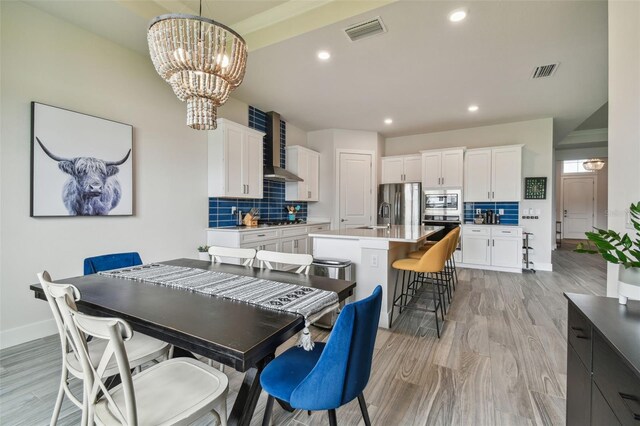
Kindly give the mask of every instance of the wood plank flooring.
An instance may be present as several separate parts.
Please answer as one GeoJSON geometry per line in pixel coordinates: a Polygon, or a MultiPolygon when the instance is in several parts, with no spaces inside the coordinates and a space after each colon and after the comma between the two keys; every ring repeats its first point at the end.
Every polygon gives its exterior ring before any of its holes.
{"type": "MultiPolygon", "coordinates": [[[[365,392],[372,424],[378,425],[560,425],[565,423],[566,372],[566,302],[562,295],[564,291],[600,295],[605,295],[606,269],[601,257],[572,253],[570,244],[564,244],[564,248],[554,253],[554,272],[515,274],[463,269],[459,271],[460,282],[445,323],[442,338],[437,340],[433,314],[410,310],[403,312],[391,330],[379,330],[376,343],[371,378],[365,392]]],[[[0,351],[0,425],[48,425],[58,386],[60,363],[59,337],[53,336],[0,351]]],[[[286,412],[276,405],[272,424],[293,426],[329,424],[325,413],[286,412]]],[[[337,410],[338,424],[343,425],[364,425],[356,400],[337,410]]],[[[79,411],[65,399],[58,425],[77,425],[80,420],[79,411]]],[[[234,400],[243,376],[227,367],[225,371],[230,377],[229,407],[234,400]]],[[[260,425],[266,399],[263,393],[252,424],[260,425]]],[[[328,334],[320,329],[313,329],[316,340],[325,340],[328,334]]],[[[213,425],[212,418],[203,418],[196,425],[213,425]]],[[[80,387],[77,380],[71,387],[79,393],[80,387]]]]}

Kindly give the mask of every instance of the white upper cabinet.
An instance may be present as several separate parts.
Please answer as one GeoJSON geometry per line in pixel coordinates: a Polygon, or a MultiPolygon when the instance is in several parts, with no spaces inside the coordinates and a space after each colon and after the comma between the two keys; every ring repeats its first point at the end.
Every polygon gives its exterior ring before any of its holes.
{"type": "Polygon", "coordinates": [[[286,169],[304,180],[301,182],[286,182],[286,188],[285,199],[288,201],[319,201],[319,168],[320,154],[301,146],[291,146],[286,148],[286,169]]]}
{"type": "Polygon", "coordinates": [[[454,149],[426,151],[422,151],[422,181],[423,189],[438,188],[459,188],[463,186],[463,170],[464,148],[456,148],[454,149]]]}
{"type": "Polygon", "coordinates": [[[422,167],[420,155],[411,155],[405,156],[382,157],[382,184],[392,183],[421,182],[422,167]]]}
{"type": "Polygon", "coordinates": [[[263,198],[263,133],[225,119],[217,119],[218,126],[216,130],[208,132],[208,197],[245,198],[263,198]]]}
{"type": "Polygon", "coordinates": [[[422,167],[421,158],[418,154],[413,156],[404,157],[404,182],[421,182],[422,167]]]}
{"type": "Polygon", "coordinates": [[[464,200],[469,202],[492,201],[521,201],[521,188],[522,174],[521,169],[522,145],[502,147],[468,150],[465,157],[464,166],[465,179],[464,192],[464,200]]]}

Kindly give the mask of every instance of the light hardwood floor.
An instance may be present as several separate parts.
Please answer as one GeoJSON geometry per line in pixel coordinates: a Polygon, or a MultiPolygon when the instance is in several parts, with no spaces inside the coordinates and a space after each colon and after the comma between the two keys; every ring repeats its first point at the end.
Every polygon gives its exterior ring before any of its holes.
{"type": "MultiPolygon", "coordinates": [[[[378,330],[371,379],[364,393],[373,425],[559,425],[565,423],[566,355],[566,304],[562,292],[572,292],[605,295],[606,269],[601,257],[575,254],[566,243],[563,249],[554,253],[554,272],[517,274],[461,269],[459,273],[460,282],[447,318],[441,340],[437,339],[432,314],[405,310],[391,330],[378,330]]],[[[58,337],[50,337],[0,351],[0,425],[48,425],[57,389],[60,360],[58,337]]],[[[274,409],[274,424],[294,426],[328,424],[326,413],[286,412],[276,405],[274,409]]],[[[357,402],[353,401],[337,411],[338,423],[342,425],[363,425],[357,402]]],[[[59,425],[79,425],[79,411],[66,400],[60,418],[59,425]]],[[[229,405],[234,400],[243,376],[228,368],[224,371],[230,376],[229,405]]],[[[266,399],[263,393],[252,424],[260,425],[266,399]]],[[[327,332],[314,329],[316,339],[326,339],[327,332]]],[[[204,418],[197,425],[212,424],[211,419],[204,418]]],[[[80,391],[76,382],[72,389],[80,391]]]]}

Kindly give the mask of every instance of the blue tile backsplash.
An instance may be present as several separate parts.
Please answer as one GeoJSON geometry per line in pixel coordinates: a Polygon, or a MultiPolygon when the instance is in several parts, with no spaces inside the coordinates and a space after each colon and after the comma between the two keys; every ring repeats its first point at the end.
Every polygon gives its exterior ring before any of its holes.
{"type": "MultiPolygon", "coordinates": [[[[238,199],[209,197],[209,227],[217,227],[232,226],[236,224],[236,218],[231,213],[231,208],[235,207],[245,213],[254,207],[260,209],[260,220],[283,220],[287,218],[287,213],[284,205],[291,204],[301,206],[296,218],[307,220],[307,202],[285,202],[285,183],[272,181],[265,179],[263,183],[263,199],[238,199]]],[[[265,112],[249,105],[248,117],[249,127],[266,133],[267,116],[265,112]]],[[[286,161],[286,124],[282,119],[280,123],[281,137],[281,155],[280,166],[285,169],[286,161]]],[[[265,164],[270,161],[271,155],[265,152],[264,159],[265,164]]],[[[266,139],[262,148],[266,150],[266,139]]]]}
{"type": "Polygon", "coordinates": [[[519,222],[519,202],[464,202],[464,219],[465,223],[472,222],[475,216],[475,210],[480,208],[483,214],[487,210],[492,210],[496,213],[498,213],[500,209],[504,209],[504,215],[500,215],[500,224],[517,225],[519,222]]]}

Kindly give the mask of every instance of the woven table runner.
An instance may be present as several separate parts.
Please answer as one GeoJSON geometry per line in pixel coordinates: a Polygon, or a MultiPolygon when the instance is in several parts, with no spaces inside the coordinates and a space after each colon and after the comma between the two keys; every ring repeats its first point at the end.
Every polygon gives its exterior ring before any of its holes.
{"type": "Polygon", "coordinates": [[[187,267],[158,264],[147,264],[138,266],[99,272],[100,275],[131,280],[182,289],[198,293],[216,296],[244,302],[266,308],[302,315],[305,319],[305,328],[301,337],[299,345],[310,351],[313,347],[308,328],[309,324],[339,307],[339,301],[337,293],[308,287],[251,277],[187,267]]]}

